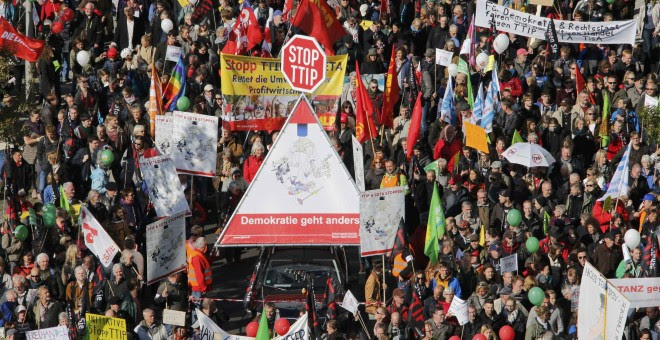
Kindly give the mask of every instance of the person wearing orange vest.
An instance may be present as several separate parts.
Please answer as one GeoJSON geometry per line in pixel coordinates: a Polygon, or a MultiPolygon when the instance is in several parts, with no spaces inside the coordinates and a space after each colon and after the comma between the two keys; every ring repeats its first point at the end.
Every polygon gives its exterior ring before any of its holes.
{"type": "Polygon", "coordinates": [[[385,161],[385,166],[386,172],[383,176],[381,183],[380,188],[390,188],[398,186],[406,186],[406,194],[408,194],[408,182],[406,176],[399,171],[396,166],[392,160],[385,161]]]}
{"type": "Polygon", "coordinates": [[[194,249],[193,247],[187,259],[188,269],[188,284],[192,291],[193,302],[197,303],[201,303],[201,299],[203,295],[211,290],[212,282],[212,274],[210,262],[205,255],[207,249],[205,237],[200,237],[195,240],[194,249]]]}

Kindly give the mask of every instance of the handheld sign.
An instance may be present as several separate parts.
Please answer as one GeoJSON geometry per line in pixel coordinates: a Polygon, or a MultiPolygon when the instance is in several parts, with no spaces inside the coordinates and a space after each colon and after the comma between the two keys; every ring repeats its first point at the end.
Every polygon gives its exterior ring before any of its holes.
{"type": "Polygon", "coordinates": [[[315,38],[304,36],[296,35],[283,46],[282,50],[281,69],[286,80],[293,89],[299,91],[307,93],[313,92],[322,84],[326,77],[327,56],[318,43],[315,38]]]}

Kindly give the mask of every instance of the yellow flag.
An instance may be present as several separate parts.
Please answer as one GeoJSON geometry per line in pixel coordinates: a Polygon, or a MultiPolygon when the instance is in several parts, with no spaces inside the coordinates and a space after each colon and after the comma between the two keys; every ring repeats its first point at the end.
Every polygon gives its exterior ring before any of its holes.
{"type": "Polygon", "coordinates": [[[485,72],[488,72],[493,70],[495,62],[495,57],[494,55],[490,55],[488,58],[488,62],[486,67],[485,72]]]}
{"type": "Polygon", "coordinates": [[[480,228],[479,244],[483,247],[485,244],[486,239],[485,236],[485,228],[483,224],[482,224],[480,228]]]}
{"type": "Polygon", "coordinates": [[[487,154],[489,153],[486,131],[481,127],[477,125],[466,122],[464,122],[465,131],[466,135],[466,145],[475,149],[483,152],[487,154]]]}
{"type": "Polygon", "coordinates": [[[367,20],[363,20],[360,24],[361,27],[365,30],[369,29],[373,24],[373,21],[367,20]]]}

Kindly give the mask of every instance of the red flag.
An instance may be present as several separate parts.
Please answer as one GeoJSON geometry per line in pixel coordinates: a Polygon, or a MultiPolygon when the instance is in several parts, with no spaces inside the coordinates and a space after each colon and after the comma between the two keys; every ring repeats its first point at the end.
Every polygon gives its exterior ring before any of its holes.
{"type": "Polygon", "coordinates": [[[229,35],[228,41],[223,49],[222,53],[231,54],[242,54],[250,50],[263,41],[263,34],[259,25],[256,17],[248,1],[246,0],[243,4],[240,14],[229,35]]]}
{"type": "MultiPolygon", "coordinates": [[[[586,82],[583,76],[580,71],[580,70],[576,63],[576,69],[575,67],[576,73],[576,90],[578,94],[585,90],[586,86],[586,82]]],[[[596,104],[595,99],[593,94],[589,92],[589,100],[593,106],[596,104]]]]}
{"type": "Polygon", "coordinates": [[[367,139],[371,140],[377,133],[372,114],[373,114],[374,110],[373,104],[368,96],[366,88],[363,83],[359,71],[359,67],[356,60],[356,79],[357,83],[356,88],[356,124],[355,131],[356,137],[360,143],[364,143],[367,139]]]}
{"type": "Polygon", "coordinates": [[[27,37],[17,32],[13,26],[6,20],[4,18],[0,18],[0,49],[5,49],[9,51],[18,58],[31,62],[35,62],[41,54],[45,46],[45,41],[27,37]]]}
{"type": "Polygon", "coordinates": [[[409,311],[409,324],[418,338],[422,338],[424,334],[424,325],[423,304],[416,290],[417,289],[412,289],[412,293],[413,301],[410,306],[409,311]]]}
{"type": "Polygon", "coordinates": [[[398,101],[400,94],[400,90],[398,84],[395,57],[396,53],[396,49],[392,48],[391,58],[389,63],[388,72],[385,85],[385,91],[383,99],[383,107],[381,112],[380,123],[390,128],[393,128],[393,112],[395,103],[398,101]]]}
{"type": "Polygon", "coordinates": [[[380,11],[381,15],[384,14],[389,14],[390,12],[389,0],[384,0],[382,1],[381,2],[381,6],[380,11]]]}
{"type": "Polygon", "coordinates": [[[422,99],[421,101],[422,92],[420,91],[417,96],[413,112],[412,113],[411,120],[408,132],[407,142],[407,148],[406,152],[407,158],[409,161],[413,153],[414,146],[417,142],[421,126],[422,114],[422,99]]]}
{"type": "Polygon", "coordinates": [[[285,0],[284,2],[282,18],[283,21],[287,21],[289,17],[289,15],[292,9],[292,4],[293,0],[285,0]]]}
{"type": "Polygon", "coordinates": [[[328,55],[334,55],[333,44],[343,36],[347,34],[344,28],[335,16],[335,12],[330,8],[326,1],[314,0],[303,0],[299,3],[295,16],[292,21],[292,25],[301,29],[302,31],[318,40],[320,44],[324,46],[325,50],[328,55]]]}
{"type": "Polygon", "coordinates": [[[447,170],[452,173],[454,173],[454,168],[458,165],[460,157],[460,151],[457,151],[451,158],[448,162],[447,166],[447,170]]]}

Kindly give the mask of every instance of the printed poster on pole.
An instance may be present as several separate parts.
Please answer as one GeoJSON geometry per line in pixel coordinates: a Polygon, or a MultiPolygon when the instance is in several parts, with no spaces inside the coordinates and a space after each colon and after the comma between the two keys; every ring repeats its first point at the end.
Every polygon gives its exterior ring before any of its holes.
{"type": "Polygon", "coordinates": [[[301,96],[274,144],[237,207],[218,240],[215,246],[240,246],[295,245],[358,245],[360,220],[359,201],[359,192],[348,171],[327,136],[307,99],[301,96]]]}
{"type": "Polygon", "coordinates": [[[214,177],[216,169],[218,130],[218,117],[204,115],[186,112],[174,111],[173,116],[171,147],[171,156],[178,173],[208,177],[214,177]]]}
{"type": "Polygon", "coordinates": [[[141,172],[147,187],[147,192],[158,217],[164,217],[173,215],[177,212],[184,211],[189,212],[189,207],[187,201],[184,195],[184,190],[170,156],[166,155],[162,155],[149,158],[142,158],[139,160],[141,172]]]}
{"type": "Polygon", "coordinates": [[[184,270],[186,266],[185,235],[185,210],[181,212],[147,225],[146,230],[147,264],[147,283],[152,284],[174,273],[184,270]]]}
{"type": "Polygon", "coordinates": [[[162,154],[169,155],[171,151],[172,129],[173,117],[170,115],[156,115],[155,120],[155,136],[154,140],[155,146],[162,154]]]}
{"type": "Polygon", "coordinates": [[[614,285],[607,280],[595,267],[586,261],[582,276],[579,295],[578,314],[578,339],[601,339],[608,340],[621,339],[623,335],[628,310],[630,306],[630,301],[623,296],[614,285]]]}
{"type": "Polygon", "coordinates": [[[360,243],[361,255],[362,257],[384,254],[392,250],[398,228],[404,219],[405,197],[405,187],[399,185],[399,187],[370,190],[365,192],[360,195],[360,243]]]}
{"type": "Polygon", "coordinates": [[[110,267],[115,256],[120,250],[118,246],[85,206],[82,206],[81,211],[82,231],[85,244],[92,253],[98,257],[104,267],[110,267]]]}
{"type": "Polygon", "coordinates": [[[364,163],[363,147],[362,146],[354,135],[352,135],[352,149],[354,168],[354,176],[356,184],[361,193],[365,191],[364,163]]]}

